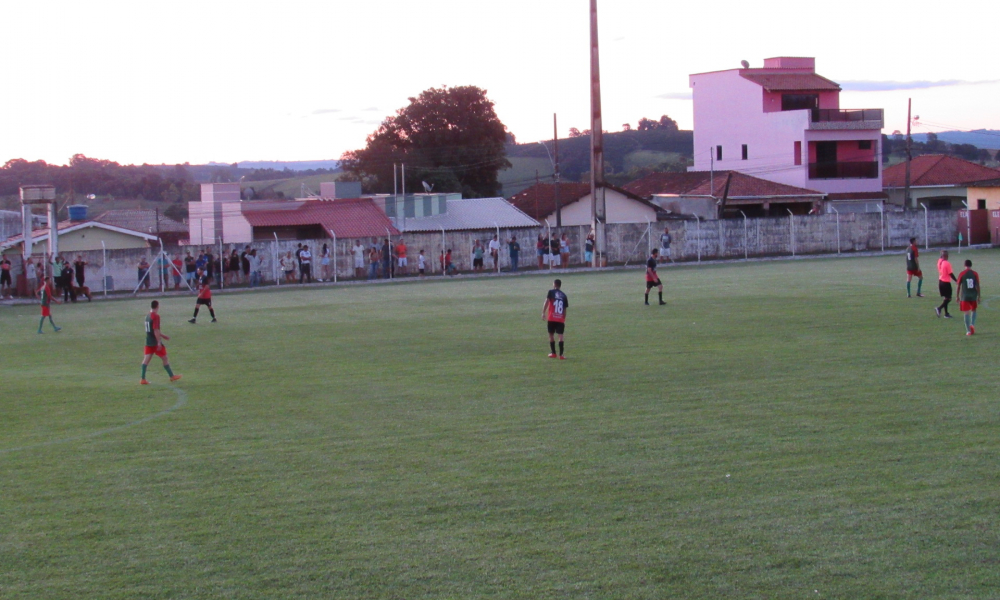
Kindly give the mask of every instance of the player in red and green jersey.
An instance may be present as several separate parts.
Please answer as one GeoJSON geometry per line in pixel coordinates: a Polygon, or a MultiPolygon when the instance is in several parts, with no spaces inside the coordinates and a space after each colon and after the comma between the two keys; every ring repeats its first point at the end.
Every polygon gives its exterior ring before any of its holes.
{"type": "Polygon", "coordinates": [[[907,286],[907,298],[911,297],[911,281],[914,276],[918,277],[917,297],[923,297],[921,292],[923,279],[922,272],[920,269],[918,260],[919,252],[916,242],[916,238],[910,237],[910,245],[907,249],[906,254],[907,286]]]}
{"type": "Polygon", "coordinates": [[[212,323],[218,322],[217,321],[212,304],[212,295],[211,291],[210,280],[207,275],[203,275],[201,270],[199,269],[196,277],[199,287],[193,318],[189,320],[189,323],[195,324],[201,305],[207,306],[210,313],[212,323]]]}
{"type": "Polygon", "coordinates": [[[43,333],[42,327],[47,317],[55,332],[61,331],[60,327],[56,326],[52,318],[50,307],[52,302],[60,303],[58,299],[54,298],[54,291],[51,283],[49,279],[44,279],[42,284],[38,291],[41,299],[41,318],[39,324],[38,333],[41,334],[43,333]]]}
{"type": "Polygon", "coordinates": [[[959,288],[958,293],[960,308],[964,315],[966,328],[967,329],[966,336],[975,335],[976,312],[981,293],[980,284],[978,273],[972,270],[972,260],[965,260],[964,264],[965,268],[958,277],[959,288]]]}
{"type": "Polygon", "coordinates": [[[153,355],[160,357],[164,368],[168,374],[171,382],[181,379],[181,375],[175,375],[170,368],[166,349],[162,341],[171,339],[160,331],[160,317],[158,313],[159,302],[154,299],[151,303],[151,309],[145,320],[146,341],[144,351],[144,357],[141,368],[142,375],[140,385],[149,385],[146,377],[147,367],[153,355]]]}
{"type": "Polygon", "coordinates": [[[557,358],[564,361],[564,334],[566,314],[568,306],[568,299],[565,293],[561,291],[561,279],[554,279],[554,288],[548,292],[543,308],[542,318],[547,321],[550,347],[551,352],[548,358],[557,358]],[[558,356],[556,353],[555,335],[559,336],[558,356]]]}

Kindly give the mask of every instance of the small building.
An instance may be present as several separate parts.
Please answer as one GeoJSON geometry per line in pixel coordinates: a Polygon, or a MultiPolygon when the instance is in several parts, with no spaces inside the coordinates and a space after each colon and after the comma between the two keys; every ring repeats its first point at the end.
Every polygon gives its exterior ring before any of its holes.
{"type": "Polygon", "coordinates": [[[840,85],[815,72],[815,59],[810,57],[777,57],[764,60],[763,68],[740,68],[691,75],[694,124],[694,163],[690,171],[729,170],[790,186],[832,195],[837,194],[882,193],[880,151],[883,109],[844,109],[840,107],[840,85]]]}
{"type": "Polygon", "coordinates": [[[654,173],[625,185],[625,189],[650,201],[673,216],[682,217],[695,216],[702,219],[715,219],[731,216],[739,217],[741,212],[749,217],[787,216],[788,211],[801,215],[816,212],[826,195],[821,192],[787,185],[755,177],[736,171],[714,171],[716,172],[654,173]]]}
{"type": "MultiPolygon", "coordinates": [[[[554,228],[557,224],[557,193],[562,226],[579,226],[592,224],[592,205],[590,183],[538,183],[516,194],[509,199],[510,203],[530,217],[541,223],[547,223],[554,228]]],[[[645,223],[658,220],[658,207],[643,198],[624,189],[612,186],[605,186],[606,223],[645,223]]]]}
{"type": "MultiPolygon", "coordinates": [[[[938,154],[916,156],[910,163],[910,204],[906,208],[919,208],[922,203],[929,209],[958,209],[965,208],[963,202],[969,202],[971,209],[986,208],[977,204],[978,199],[969,195],[970,184],[1000,178],[1000,170],[989,168],[960,158],[938,154]]],[[[900,206],[905,205],[906,163],[902,162],[885,169],[883,178],[884,190],[892,204],[900,206]]]]}
{"type": "Polygon", "coordinates": [[[334,238],[341,240],[374,236],[398,235],[399,231],[381,209],[369,197],[337,200],[316,200],[273,202],[243,202],[224,213],[224,243],[247,243],[252,241],[281,240],[300,240],[334,238]]]}
{"type": "MultiPolygon", "coordinates": [[[[89,251],[147,248],[157,246],[158,242],[155,235],[90,220],[91,221],[65,221],[58,224],[58,234],[59,250],[61,254],[89,251]]],[[[48,251],[47,246],[49,235],[49,228],[36,230],[32,235],[32,255],[43,255],[48,251]]],[[[23,234],[10,237],[0,244],[0,250],[6,255],[20,255],[22,248],[23,234]]]]}
{"type": "Polygon", "coordinates": [[[1000,210],[1000,177],[986,180],[968,183],[966,188],[969,206],[975,209],[987,209],[993,211],[1000,210]]]}

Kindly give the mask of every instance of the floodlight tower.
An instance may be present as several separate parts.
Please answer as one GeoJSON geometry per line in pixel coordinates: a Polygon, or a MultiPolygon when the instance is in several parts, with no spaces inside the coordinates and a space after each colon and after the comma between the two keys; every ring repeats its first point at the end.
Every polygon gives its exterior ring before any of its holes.
{"type": "MultiPolygon", "coordinates": [[[[47,210],[49,229],[49,241],[48,245],[50,257],[54,258],[58,253],[58,226],[56,214],[57,210],[56,203],[55,187],[50,185],[28,185],[20,187],[20,198],[22,206],[23,232],[23,238],[24,246],[23,259],[26,263],[32,254],[32,205],[47,205],[47,210]]],[[[47,269],[47,265],[50,261],[46,260],[43,269],[47,269]]]]}

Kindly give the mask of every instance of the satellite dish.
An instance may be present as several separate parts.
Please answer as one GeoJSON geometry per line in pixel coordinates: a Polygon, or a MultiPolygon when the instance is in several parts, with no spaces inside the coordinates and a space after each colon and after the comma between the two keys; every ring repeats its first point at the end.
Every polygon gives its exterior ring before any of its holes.
{"type": "Polygon", "coordinates": [[[748,69],[750,66],[749,62],[745,60],[743,60],[741,61],[741,65],[744,69],[748,69]]]}
{"type": "Polygon", "coordinates": [[[429,184],[425,181],[421,181],[423,187],[426,193],[430,193],[433,189],[434,185],[433,184],[429,184]]]}
{"type": "Polygon", "coordinates": [[[918,116],[920,115],[916,115],[913,117],[913,121],[918,121],[920,117],[918,116]]]}

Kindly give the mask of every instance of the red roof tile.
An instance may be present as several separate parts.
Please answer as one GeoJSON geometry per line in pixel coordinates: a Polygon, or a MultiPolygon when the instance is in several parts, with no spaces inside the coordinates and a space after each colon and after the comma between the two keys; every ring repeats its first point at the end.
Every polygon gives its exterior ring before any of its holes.
{"type": "MultiPolygon", "coordinates": [[[[959,186],[980,180],[995,179],[1000,177],[1000,170],[988,168],[962,159],[944,155],[922,155],[914,158],[911,162],[911,186],[943,186],[954,185],[959,186]]],[[[905,177],[906,165],[904,161],[883,170],[883,187],[901,188],[905,186],[905,177]]]]}
{"type": "MultiPolygon", "coordinates": [[[[526,214],[535,219],[540,220],[555,212],[555,183],[540,183],[532,186],[511,197],[509,202],[526,214]]],[[[559,183],[559,191],[560,205],[564,207],[571,203],[579,200],[590,193],[590,183],[570,183],[559,183]]]]}
{"type": "MultiPolygon", "coordinates": [[[[555,212],[555,183],[538,183],[511,197],[508,201],[523,212],[535,219],[540,221],[555,212]]],[[[590,194],[590,183],[559,183],[559,191],[560,205],[564,207],[590,194]]],[[[651,204],[642,197],[627,190],[611,185],[606,185],[606,189],[613,190],[654,209],[660,209],[655,205],[651,204]]]]}
{"type": "Polygon", "coordinates": [[[783,184],[755,177],[735,171],[715,171],[714,176],[708,170],[682,173],[654,173],[625,185],[626,190],[641,196],[650,197],[655,194],[663,194],[697,196],[713,196],[721,198],[725,190],[727,175],[732,174],[727,198],[738,199],[745,199],[761,197],[809,197],[824,196],[822,192],[783,184]]]}
{"type": "Polygon", "coordinates": [[[840,85],[815,73],[790,73],[772,72],[752,70],[748,72],[740,72],[742,77],[759,85],[768,91],[841,91],[840,85]]]}
{"type": "Polygon", "coordinates": [[[359,237],[384,236],[387,231],[393,236],[400,233],[381,209],[369,197],[356,199],[341,199],[334,201],[316,201],[294,202],[297,206],[277,209],[270,203],[268,209],[255,209],[251,203],[242,204],[243,215],[253,227],[286,227],[318,225],[342,239],[359,237]]]}

